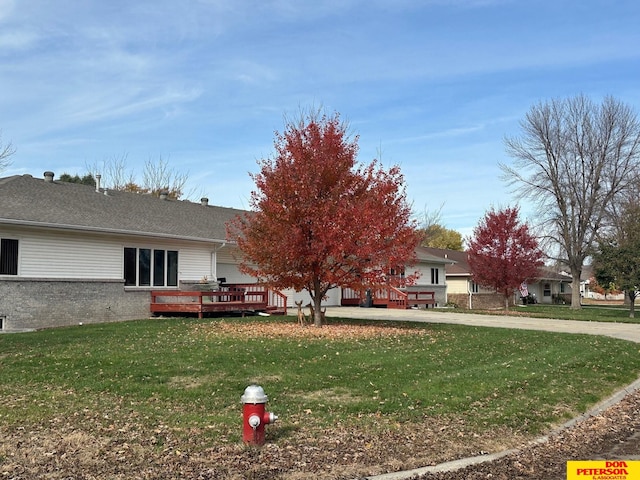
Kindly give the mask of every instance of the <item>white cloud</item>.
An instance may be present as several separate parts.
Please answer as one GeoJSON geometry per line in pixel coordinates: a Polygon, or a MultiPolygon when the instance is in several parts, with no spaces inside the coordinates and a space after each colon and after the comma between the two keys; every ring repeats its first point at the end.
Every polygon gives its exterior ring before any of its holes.
{"type": "Polygon", "coordinates": [[[5,21],[10,18],[15,8],[15,0],[0,0],[0,23],[5,21]]]}
{"type": "Polygon", "coordinates": [[[128,151],[131,161],[146,159],[149,154],[169,156],[191,171],[194,181],[205,186],[213,203],[245,205],[251,186],[246,170],[256,171],[255,159],[272,154],[273,131],[283,128],[283,115],[315,104],[340,112],[360,135],[360,158],[368,162],[382,147],[385,162],[399,163],[407,175],[408,191],[416,205],[445,202],[443,213],[465,229],[474,224],[491,202],[505,198],[494,166],[504,156],[503,135],[517,129],[517,121],[532,102],[561,92],[610,93],[637,100],[638,55],[637,2],[613,2],[607,9],[578,6],[570,11],[552,0],[531,3],[508,0],[245,0],[194,0],[180,3],[173,0],[19,0],[0,0],[0,91],[12,93],[0,96],[0,128],[18,149],[13,167],[55,170],[128,151]]]}
{"type": "Polygon", "coordinates": [[[25,50],[34,46],[39,38],[37,34],[24,30],[12,30],[11,29],[0,32],[0,50],[4,51],[11,50],[25,50]]]}

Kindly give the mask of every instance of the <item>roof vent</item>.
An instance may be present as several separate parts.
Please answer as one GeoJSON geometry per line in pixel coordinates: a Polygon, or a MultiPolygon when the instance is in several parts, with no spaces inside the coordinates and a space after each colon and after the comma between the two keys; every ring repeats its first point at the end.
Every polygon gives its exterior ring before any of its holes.
{"type": "Polygon", "coordinates": [[[209,200],[207,197],[202,197],[201,200],[201,205],[206,206],[208,206],[209,200]]]}
{"type": "Polygon", "coordinates": [[[101,176],[100,174],[96,174],[95,177],[96,188],[96,192],[100,193],[100,186],[101,176]]]}
{"type": "Polygon", "coordinates": [[[164,190],[162,190],[159,195],[159,198],[162,200],[167,200],[168,196],[168,191],[164,190]]]}
{"type": "Polygon", "coordinates": [[[45,171],[44,174],[44,178],[45,182],[49,183],[53,182],[54,176],[54,172],[50,171],[45,171]]]}

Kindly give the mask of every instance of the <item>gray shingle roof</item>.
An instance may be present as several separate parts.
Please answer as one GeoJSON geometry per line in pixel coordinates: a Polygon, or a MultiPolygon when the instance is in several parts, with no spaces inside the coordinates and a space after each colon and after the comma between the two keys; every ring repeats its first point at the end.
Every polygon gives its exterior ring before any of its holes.
{"type": "MultiPolygon", "coordinates": [[[[446,275],[457,276],[470,276],[471,274],[470,268],[467,261],[467,252],[454,250],[431,248],[433,247],[420,247],[435,256],[441,256],[453,260],[455,264],[447,267],[446,275]]],[[[571,281],[571,277],[565,274],[556,271],[548,267],[543,267],[538,268],[538,275],[535,280],[538,281],[550,280],[555,281],[571,281]]]]}
{"type": "Polygon", "coordinates": [[[417,259],[424,262],[439,264],[446,264],[448,270],[450,265],[456,263],[443,255],[439,255],[431,251],[427,247],[418,246],[415,251],[417,259]]]}
{"type": "Polygon", "coordinates": [[[466,253],[467,252],[447,249],[442,249],[431,247],[421,247],[432,255],[445,258],[453,262],[453,264],[447,267],[446,271],[447,275],[466,276],[470,275],[470,270],[468,266],[466,253]]]}
{"type": "Polygon", "coordinates": [[[0,178],[0,224],[5,223],[43,226],[72,229],[146,235],[196,240],[226,240],[226,222],[245,211],[214,206],[207,206],[187,201],[163,200],[150,195],[116,191],[98,192],[91,186],[56,181],[50,182],[27,175],[0,178]]]}

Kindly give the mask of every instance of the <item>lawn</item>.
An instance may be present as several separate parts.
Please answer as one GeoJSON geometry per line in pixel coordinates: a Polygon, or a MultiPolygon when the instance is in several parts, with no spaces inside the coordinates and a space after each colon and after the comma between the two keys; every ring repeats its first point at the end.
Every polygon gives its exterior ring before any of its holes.
{"type": "Polygon", "coordinates": [[[0,336],[0,473],[11,478],[34,478],[51,464],[69,476],[76,470],[109,469],[109,475],[95,478],[128,478],[144,464],[151,472],[138,478],[153,478],[154,467],[169,477],[180,466],[176,479],[189,468],[212,469],[221,478],[274,478],[289,478],[285,472],[310,472],[312,458],[332,459],[341,471],[360,475],[440,461],[461,454],[503,448],[507,442],[527,440],[576,415],[638,377],[640,366],[638,345],[609,338],[461,326],[334,320],[326,328],[299,327],[292,317],[229,319],[162,319],[74,327],[0,336]],[[268,408],[281,418],[276,424],[267,426],[267,446],[257,453],[241,445],[241,395],[247,385],[255,382],[263,386],[269,398],[268,408]],[[260,473],[240,461],[250,456],[266,457],[281,470],[260,473]],[[96,444],[93,453],[81,445],[96,444]],[[34,464],[33,452],[43,459],[34,464]],[[15,476],[22,469],[30,475],[15,476]],[[344,454],[345,442],[353,442],[344,454]]]}
{"type": "MultiPolygon", "coordinates": [[[[584,304],[581,309],[571,309],[569,305],[550,305],[546,304],[524,305],[513,306],[506,313],[504,309],[492,310],[477,310],[455,309],[455,313],[494,314],[518,315],[531,317],[569,320],[611,322],[628,323],[640,323],[640,306],[635,306],[638,313],[637,318],[629,318],[629,306],[611,303],[606,305],[600,304],[584,304]]],[[[442,309],[442,311],[453,311],[450,309],[442,309]]]]}

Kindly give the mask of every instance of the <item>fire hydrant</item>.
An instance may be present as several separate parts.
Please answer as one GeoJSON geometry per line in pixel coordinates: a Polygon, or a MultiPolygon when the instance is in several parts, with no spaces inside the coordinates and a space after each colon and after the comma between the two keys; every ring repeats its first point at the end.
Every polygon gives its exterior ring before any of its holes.
{"type": "Polygon", "coordinates": [[[266,411],[266,405],[268,398],[261,386],[255,385],[250,385],[245,390],[241,398],[243,405],[243,441],[248,444],[255,445],[263,445],[265,442],[265,425],[276,421],[278,417],[274,414],[266,411]]]}

